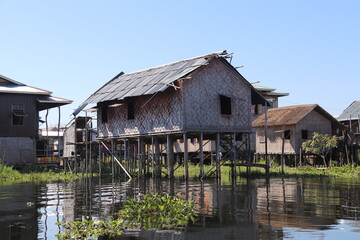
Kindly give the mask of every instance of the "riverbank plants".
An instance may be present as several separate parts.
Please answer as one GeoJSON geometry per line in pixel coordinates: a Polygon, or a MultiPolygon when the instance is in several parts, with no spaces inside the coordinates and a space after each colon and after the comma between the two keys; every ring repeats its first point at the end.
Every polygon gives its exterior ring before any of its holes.
{"type": "Polygon", "coordinates": [[[70,181],[82,178],[85,175],[79,174],[75,174],[64,172],[55,172],[50,169],[32,169],[34,170],[27,169],[23,172],[13,169],[13,167],[5,165],[4,163],[0,162],[0,182],[12,183],[23,182],[43,182],[66,181],[70,181]]]}
{"type": "Polygon", "coordinates": [[[158,194],[147,194],[135,199],[130,199],[118,214],[117,219],[110,217],[107,221],[102,221],[95,219],[86,219],[82,221],[69,222],[65,223],[55,223],[62,226],[62,233],[57,235],[58,239],[64,240],[73,239],[96,239],[100,237],[113,237],[117,235],[121,235],[126,229],[163,230],[163,229],[178,230],[187,225],[189,221],[194,221],[197,215],[195,209],[196,205],[194,201],[188,201],[171,196],[167,194],[162,195],[158,194]]]}
{"type": "MultiPolygon", "coordinates": [[[[316,177],[320,176],[339,177],[360,177],[360,166],[356,167],[355,165],[347,164],[349,165],[337,166],[333,166],[330,168],[318,168],[311,166],[287,167],[284,168],[284,173],[282,173],[281,166],[271,166],[269,173],[269,177],[316,177]]],[[[246,167],[236,167],[236,174],[245,177],[267,177],[265,169],[261,168],[257,168],[253,167],[248,172],[246,167]]],[[[198,178],[200,175],[200,165],[189,165],[189,178],[198,178]]],[[[221,178],[229,178],[231,175],[231,167],[227,166],[221,166],[221,178]]],[[[179,177],[183,176],[184,172],[184,167],[179,167],[175,172],[175,176],[179,177]]],[[[216,170],[207,165],[203,167],[205,168],[205,174],[210,170],[216,170]]],[[[208,174],[205,178],[211,178],[215,176],[214,174],[208,174]]]]}

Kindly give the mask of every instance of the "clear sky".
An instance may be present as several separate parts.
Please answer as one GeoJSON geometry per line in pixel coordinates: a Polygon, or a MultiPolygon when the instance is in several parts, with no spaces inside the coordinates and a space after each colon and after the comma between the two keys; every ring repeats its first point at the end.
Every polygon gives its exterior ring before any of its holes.
{"type": "MultiPolygon", "coordinates": [[[[245,66],[238,71],[250,82],[260,81],[259,85],[276,88],[280,92],[289,92],[291,96],[280,98],[280,106],[299,104],[317,103],[333,115],[339,115],[353,100],[360,100],[360,1],[356,0],[239,0],[229,1],[225,0],[139,1],[105,0],[101,1],[87,0],[0,0],[0,74],[29,85],[52,91],[54,96],[70,99],[74,101],[71,105],[62,107],[62,123],[66,124],[71,120],[71,112],[101,86],[121,71],[127,73],[226,49],[230,53],[234,53],[232,64],[236,66],[245,66]]],[[[49,119],[50,124],[57,125],[57,109],[50,110],[49,119]]]]}

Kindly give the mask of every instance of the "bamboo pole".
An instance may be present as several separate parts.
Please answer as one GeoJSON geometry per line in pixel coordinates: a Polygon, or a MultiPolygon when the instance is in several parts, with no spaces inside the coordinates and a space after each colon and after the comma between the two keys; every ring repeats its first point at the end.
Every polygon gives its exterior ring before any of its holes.
{"type": "MultiPolygon", "coordinates": [[[[132,178],[131,176],[125,168],[119,161],[115,156],[112,155],[112,157],[114,157],[114,159],[119,165],[130,179],[132,178]]],[[[111,155],[112,153],[108,147],[101,141],[102,144],[111,155]]]]}

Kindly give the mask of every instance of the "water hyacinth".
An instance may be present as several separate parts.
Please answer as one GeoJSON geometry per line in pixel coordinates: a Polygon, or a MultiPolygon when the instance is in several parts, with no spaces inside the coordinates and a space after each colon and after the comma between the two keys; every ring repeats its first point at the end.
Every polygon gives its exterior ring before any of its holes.
{"type": "Polygon", "coordinates": [[[78,221],[65,223],[56,223],[62,226],[63,233],[57,235],[58,239],[64,240],[71,239],[96,239],[100,237],[114,237],[117,235],[121,235],[126,229],[131,228],[131,229],[138,228],[146,230],[152,229],[157,230],[169,229],[174,230],[178,230],[187,225],[189,221],[194,221],[197,215],[195,211],[196,203],[193,201],[189,202],[185,200],[176,198],[166,194],[162,195],[156,194],[147,194],[138,199],[130,199],[124,207],[118,214],[119,219],[110,218],[106,221],[102,221],[95,219],[86,219],[82,221],[78,221]]]}

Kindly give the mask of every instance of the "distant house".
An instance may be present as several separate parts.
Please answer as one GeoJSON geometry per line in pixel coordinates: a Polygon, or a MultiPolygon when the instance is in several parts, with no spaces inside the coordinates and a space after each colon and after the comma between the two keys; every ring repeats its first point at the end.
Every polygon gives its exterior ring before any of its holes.
{"type": "Polygon", "coordinates": [[[35,163],[36,157],[36,141],[39,131],[39,111],[61,106],[73,102],[69,100],[51,96],[52,92],[38,88],[32,87],[0,75],[0,159],[8,164],[15,165],[25,165],[35,163]]]}
{"type": "Polygon", "coordinates": [[[353,162],[359,162],[360,144],[360,101],[355,101],[349,105],[337,119],[340,122],[345,126],[346,130],[346,134],[344,134],[344,140],[347,145],[349,148],[349,155],[353,162]]]}
{"type": "MultiPolygon", "coordinates": [[[[289,96],[289,93],[281,92],[276,92],[276,89],[258,85],[257,84],[253,84],[253,87],[267,100],[270,104],[269,108],[278,108],[279,104],[279,97],[289,96]]],[[[257,104],[253,106],[253,114],[255,115],[259,115],[264,113],[264,106],[265,105],[257,104]]]]}
{"type": "MultiPolygon", "coordinates": [[[[312,138],[312,134],[315,132],[332,135],[338,130],[341,124],[336,119],[317,104],[311,104],[307,105],[300,105],[276,108],[268,110],[267,119],[267,152],[270,154],[282,154],[282,138],[284,134],[284,152],[287,154],[298,154],[300,150],[302,143],[307,140],[312,138]]],[[[256,152],[261,154],[265,153],[265,114],[261,114],[257,119],[253,121],[253,125],[256,129],[256,152]]]]}
{"type": "Polygon", "coordinates": [[[354,101],[342,112],[340,116],[337,117],[337,120],[346,126],[350,132],[351,131],[353,133],[360,133],[360,101],[354,101]]]}
{"type": "MultiPolygon", "coordinates": [[[[253,86],[267,101],[269,103],[267,107],[268,109],[273,108],[278,108],[279,104],[279,97],[289,96],[289,93],[281,92],[276,92],[276,89],[258,85],[257,84],[253,84],[253,86]]],[[[266,109],[264,104],[254,104],[252,107],[252,121],[254,120],[260,115],[264,113],[266,109]]],[[[254,152],[256,151],[256,130],[257,129],[253,128],[253,134],[251,135],[250,146],[251,151],[254,152]]]]}
{"type": "Polygon", "coordinates": [[[199,138],[201,133],[207,139],[216,139],[216,134],[240,134],[246,146],[248,137],[251,132],[251,108],[253,104],[264,104],[265,100],[241,74],[227,61],[227,52],[221,52],[193,58],[127,74],[121,73],[108,82],[88,98],[73,114],[76,115],[89,104],[95,104],[98,110],[97,127],[99,139],[110,139],[120,141],[125,141],[131,137],[138,142],[143,140],[147,143],[151,143],[153,136],[157,136],[160,141],[164,141],[164,136],[169,136],[168,141],[170,147],[177,139],[192,138],[199,138]]]}

